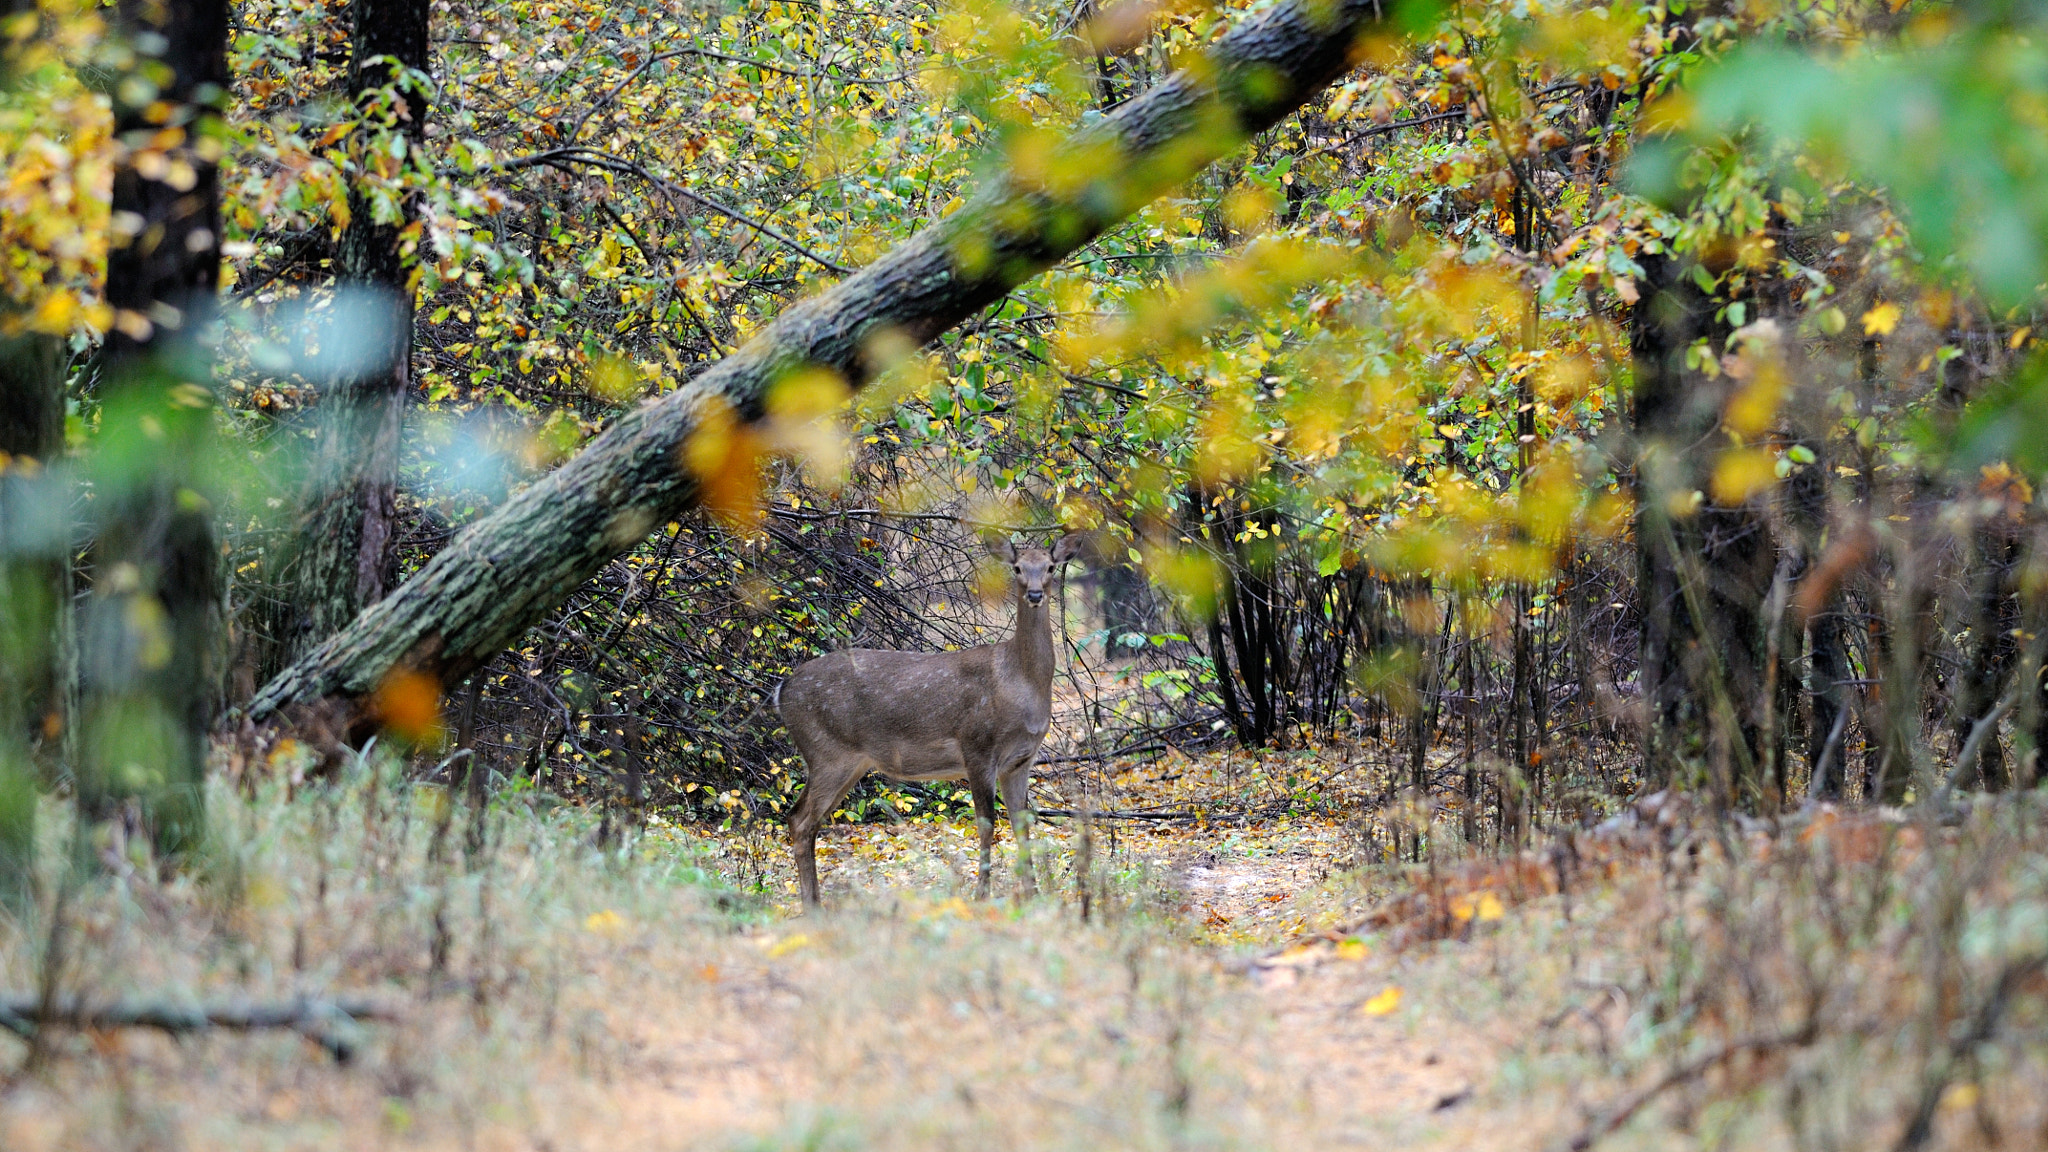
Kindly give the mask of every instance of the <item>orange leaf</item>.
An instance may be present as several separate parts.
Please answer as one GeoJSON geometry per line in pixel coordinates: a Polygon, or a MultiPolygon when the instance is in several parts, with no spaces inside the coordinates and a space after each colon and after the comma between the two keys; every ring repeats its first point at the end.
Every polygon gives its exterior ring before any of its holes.
{"type": "Polygon", "coordinates": [[[681,449],[682,465],[697,478],[701,502],[730,527],[746,527],[757,523],[761,515],[759,504],[759,471],[763,447],[760,436],[751,426],[741,421],[729,404],[716,397],[708,403],[695,429],[681,449]]]}
{"type": "Polygon", "coordinates": [[[421,743],[437,738],[441,730],[440,683],[433,675],[421,671],[401,669],[393,672],[380,684],[371,701],[371,712],[385,728],[408,742],[421,743]]]}

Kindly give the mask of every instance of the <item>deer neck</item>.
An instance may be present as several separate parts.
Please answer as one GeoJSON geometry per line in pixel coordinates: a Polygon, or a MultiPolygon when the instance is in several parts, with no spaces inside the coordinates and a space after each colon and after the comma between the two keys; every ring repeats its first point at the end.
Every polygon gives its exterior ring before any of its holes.
{"type": "Polygon", "coordinates": [[[1032,684],[1049,691],[1054,671],[1054,654],[1050,630],[1050,594],[1045,602],[1032,607],[1020,592],[1016,599],[1016,630],[1009,642],[1010,656],[1014,665],[1032,684]]]}

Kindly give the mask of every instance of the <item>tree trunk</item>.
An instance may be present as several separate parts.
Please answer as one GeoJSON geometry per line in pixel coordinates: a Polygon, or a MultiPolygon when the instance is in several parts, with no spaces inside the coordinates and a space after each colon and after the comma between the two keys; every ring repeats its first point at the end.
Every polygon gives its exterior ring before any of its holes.
{"type": "MultiPolygon", "coordinates": [[[[340,291],[354,294],[365,315],[366,336],[377,348],[353,376],[332,382],[321,402],[321,436],[314,453],[303,521],[297,535],[286,610],[294,615],[281,630],[285,660],[296,658],[352,621],[363,608],[380,600],[396,581],[394,544],[399,441],[409,381],[415,307],[400,235],[412,216],[409,207],[394,221],[378,221],[369,198],[356,188],[350,195],[351,220],[340,241],[337,268],[340,291]]],[[[425,0],[354,0],[351,88],[362,111],[405,139],[409,154],[423,139],[432,93],[411,75],[429,69],[430,4],[425,0]]]]}
{"type": "Polygon", "coordinates": [[[116,130],[131,141],[162,151],[165,164],[123,163],[115,172],[111,206],[117,219],[131,213],[142,226],[107,257],[106,297],[117,316],[101,360],[102,428],[94,460],[98,538],[92,599],[82,624],[79,798],[89,814],[104,815],[120,802],[137,800],[161,851],[174,854],[195,847],[203,830],[203,769],[218,680],[220,560],[207,496],[199,487],[213,419],[207,351],[200,344],[219,288],[218,167],[189,142],[207,129],[226,93],[228,12],[226,0],[123,0],[121,22],[163,83],[127,82],[116,90],[140,102],[116,101],[116,130]]]}
{"type": "Polygon", "coordinates": [[[1643,294],[1630,319],[1636,381],[1632,420],[1635,448],[1636,539],[1644,617],[1641,670],[1646,709],[1645,770],[1652,787],[1713,779],[1723,802],[1747,802],[1759,794],[1758,766],[1769,761],[1761,745],[1767,686],[1763,607],[1775,573],[1776,552],[1769,525],[1755,504],[1721,506],[1710,495],[1726,381],[1686,368],[1686,351],[1704,337],[1714,355],[1726,333],[1715,321],[1713,304],[1692,280],[1689,267],[1668,256],[1645,256],[1643,294]]]}
{"type": "Polygon", "coordinates": [[[362,703],[395,668],[405,667],[450,683],[468,674],[649,531],[699,503],[706,485],[685,458],[723,485],[716,461],[752,462],[752,446],[770,421],[768,399],[772,385],[796,372],[824,369],[857,388],[885,363],[890,348],[917,347],[971,316],[1288,113],[1349,69],[1358,37],[1399,9],[1371,0],[1289,0],[1248,18],[1214,44],[1199,67],[1181,70],[1070,139],[1050,159],[1051,181],[1015,172],[995,180],[966,206],[830,290],[792,307],[745,346],[686,385],[623,416],[572,460],[464,532],[410,581],[275,678],[250,704],[250,715],[265,720],[289,705],[330,708],[352,737],[366,734],[375,721],[362,703]]]}
{"type": "Polygon", "coordinates": [[[28,900],[34,857],[34,824],[38,798],[36,752],[39,745],[46,761],[59,762],[71,719],[70,544],[68,493],[52,492],[46,466],[63,452],[64,349],[59,338],[31,333],[0,342],[0,906],[18,912],[28,900]]]}
{"type": "Polygon", "coordinates": [[[1123,642],[1127,634],[1146,638],[1154,631],[1148,600],[1150,593],[1144,577],[1133,564],[1125,561],[1101,569],[1098,588],[1106,635],[1105,656],[1134,656],[1141,650],[1123,642]]]}
{"type": "MultiPolygon", "coordinates": [[[[1960,752],[1979,720],[1996,707],[2019,654],[2013,635],[2020,627],[2019,601],[2011,579],[2019,559],[2019,540],[2013,524],[2000,512],[1974,528],[1974,562],[1966,568],[1969,590],[1969,643],[1958,679],[1952,723],[1955,748],[1960,752]]],[[[2000,791],[2012,786],[2011,767],[1995,730],[1982,746],[1976,762],[1977,783],[1986,791],[2000,791]]]]}

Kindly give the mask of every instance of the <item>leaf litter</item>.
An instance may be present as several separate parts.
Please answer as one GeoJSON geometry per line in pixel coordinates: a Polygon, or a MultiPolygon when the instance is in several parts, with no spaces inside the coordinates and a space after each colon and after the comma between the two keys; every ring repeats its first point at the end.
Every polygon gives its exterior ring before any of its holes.
{"type": "MultiPolygon", "coordinates": [[[[1196,819],[1091,823],[1088,920],[1080,918],[1082,824],[1046,821],[1039,901],[974,900],[975,829],[958,819],[833,826],[820,844],[830,909],[800,917],[787,855],[774,828],[649,827],[620,854],[591,853],[588,827],[561,813],[563,840],[508,844],[498,865],[505,912],[494,942],[459,924],[441,990],[421,981],[429,926],[417,901],[396,910],[382,891],[424,891],[425,843],[403,823],[372,835],[385,882],[359,876],[308,906],[308,833],[327,826],[289,806],[270,813],[250,886],[275,892],[239,915],[238,975],[194,969],[212,915],[189,886],[92,915],[167,917],[159,940],[102,963],[195,988],[290,978],[291,938],[327,982],[422,988],[413,1016],[383,1029],[358,1065],[338,1068],[296,1037],[114,1035],[58,1052],[65,1092],[31,1078],[0,1098],[0,1146],[18,1150],[134,1145],[136,1131],[171,1133],[185,1146],[618,1149],[921,1148],[1551,1148],[1606,1114],[1662,1064],[1636,1004],[1655,991],[1630,973],[1654,962],[1656,933],[1678,916],[1728,920],[1705,886],[1673,895],[1674,861],[1699,872],[1723,851],[1753,869],[1808,850],[1860,867],[1905,863],[1937,846],[1895,817],[1816,812],[1801,825],[1701,841],[1656,797],[1606,828],[1562,832],[1528,853],[1400,864],[1357,827],[1370,791],[1257,819],[1234,818],[1298,765],[1216,756],[1109,778],[1095,811],[1188,810],[1196,819]]],[[[1648,1108],[1608,1137],[1616,1146],[1662,1146],[1695,1118],[1750,1090],[1745,1066],[1718,1066],[1681,1086],[1675,1110],[1648,1108]]],[[[1964,1083],[1935,1090],[1940,1132],[1966,1132],[1971,1110],[2033,1107],[2007,1089],[1964,1083]]],[[[1055,777],[1038,797],[1046,809],[1076,808],[1081,781],[1055,777]]],[[[1011,843],[999,832],[996,891],[1009,892],[1011,843]]],[[[1871,948],[1853,961],[1870,969],[1898,949],[1871,948]]],[[[1856,988],[1902,989],[1867,977],[1856,988]]]]}

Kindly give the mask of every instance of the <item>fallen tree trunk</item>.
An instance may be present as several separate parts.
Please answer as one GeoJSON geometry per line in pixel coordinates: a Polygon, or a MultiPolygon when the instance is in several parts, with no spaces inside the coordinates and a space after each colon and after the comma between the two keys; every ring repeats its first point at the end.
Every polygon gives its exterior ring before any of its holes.
{"type": "Polygon", "coordinates": [[[1063,144],[1037,172],[1009,171],[960,209],[825,293],[788,309],[744,347],[685,386],[623,415],[577,456],[459,535],[417,575],[270,681],[247,706],[250,719],[274,723],[290,709],[298,721],[359,741],[376,723],[367,701],[395,671],[413,672],[453,685],[513,641],[612,559],[701,500],[704,486],[683,459],[706,424],[730,438],[766,426],[769,390],[791,374],[824,369],[857,388],[874,373],[880,343],[922,345],[979,311],[1295,109],[1350,68],[1361,37],[1395,19],[1397,3],[1424,10],[1425,0],[1285,0],[1234,27],[1199,58],[1063,144]]]}
{"type": "Polygon", "coordinates": [[[399,1018],[396,1008],[360,997],[326,1000],[304,998],[277,1002],[233,1002],[210,1005],[183,1005],[158,1001],[120,1000],[95,1005],[75,996],[61,997],[48,1006],[35,996],[0,997],[0,1027],[28,1039],[39,1026],[100,1030],[123,1028],[148,1028],[175,1035],[214,1030],[243,1031],[285,1029],[296,1031],[329,1052],[338,1061],[347,1062],[357,1049],[356,1020],[390,1020],[399,1018]]]}

